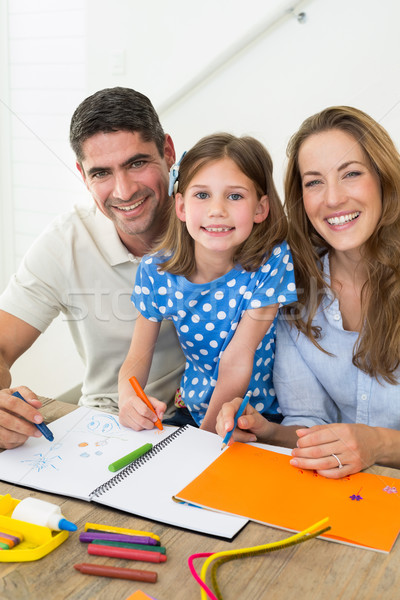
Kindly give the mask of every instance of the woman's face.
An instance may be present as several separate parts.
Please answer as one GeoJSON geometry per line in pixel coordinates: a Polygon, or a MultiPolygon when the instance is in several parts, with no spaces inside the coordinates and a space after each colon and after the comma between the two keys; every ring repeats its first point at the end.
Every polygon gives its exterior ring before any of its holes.
{"type": "Polygon", "coordinates": [[[310,221],[316,230],[336,252],[358,252],[375,230],[382,211],[381,187],[379,178],[359,143],[350,134],[338,129],[334,129],[312,135],[305,140],[299,151],[299,167],[302,184],[304,207],[310,221]]]}

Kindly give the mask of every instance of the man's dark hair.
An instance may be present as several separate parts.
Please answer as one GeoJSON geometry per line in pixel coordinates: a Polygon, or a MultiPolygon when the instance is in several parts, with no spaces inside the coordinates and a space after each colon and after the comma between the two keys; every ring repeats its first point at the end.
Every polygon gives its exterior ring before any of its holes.
{"type": "Polygon", "coordinates": [[[164,157],[164,149],[165,135],[157,114],[150,100],[144,95],[130,88],[115,87],[101,90],[86,98],[77,108],[72,116],[70,128],[70,142],[79,163],[83,162],[84,156],[82,150],[83,143],[92,136],[100,132],[105,133],[120,131],[139,132],[145,142],[153,141],[156,145],[161,157],[164,157]]]}

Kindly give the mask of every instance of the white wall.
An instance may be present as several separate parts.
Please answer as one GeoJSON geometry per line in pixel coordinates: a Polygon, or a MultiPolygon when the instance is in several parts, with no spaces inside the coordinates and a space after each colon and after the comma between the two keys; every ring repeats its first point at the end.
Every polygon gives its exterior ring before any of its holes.
{"type": "MultiPolygon", "coordinates": [[[[74,170],[74,158],[68,144],[69,120],[74,109],[83,98],[100,88],[122,85],[136,88],[149,96],[159,111],[165,130],[173,134],[178,155],[203,135],[220,130],[256,136],[266,144],[274,159],[278,187],[281,191],[287,140],[304,118],[328,105],[349,104],[365,110],[385,126],[400,147],[400,82],[399,75],[400,38],[398,31],[400,2],[393,0],[306,0],[297,3],[286,0],[205,0],[201,2],[150,0],[146,3],[134,0],[84,0],[2,0],[0,18],[7,12],[9,87],[3,77],[0,86],[2,108],[5,101],[11,132],[11,202],[6,179],[0,183],[2,215],[6,215],[2,240],[9,257],[2,265],[4,273],[17,264],[23,252],[52,216],[67,209],[76,201],[88,198],[74,170]],[[215,66],[235,48],[243,49],[198,86],[198,75],[215,66]],[[166,109],[171,98],[188,87],[194,88],[174,107],[166,109]],[[301,24],[287,9],[296,5],[296,12],[306,12],[306,21],[301,24]],[[254,31],[256,39],[245,46],[254,31]]],[[[76,382],[80,375],[78,362],[66,370],[65,364],[76,359],[63,322],[44,336],[44,347],[35,347],[14,367],[15,376],[43,386],[43,373],[49,388],[40,392],[49,395],[56,395],[76,382]],[[48,369],[51,349],[63,348],[63,354],[53,357],[53,365],[48,369]]],[[[0,148],[3,175],[8,144],[3,139],[0,148]]],[[[2,132],[5,119],[3,109],[0,113],[2,132]]]]}

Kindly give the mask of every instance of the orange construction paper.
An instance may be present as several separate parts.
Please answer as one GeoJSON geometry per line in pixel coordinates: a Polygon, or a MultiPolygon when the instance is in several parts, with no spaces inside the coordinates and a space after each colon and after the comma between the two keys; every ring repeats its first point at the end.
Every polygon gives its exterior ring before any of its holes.
{"type": "Polygon", "coordinates": [[[138,590],[136,591],[124,600],[152,600],[152,597],[149,596],[140,590],[138,590]]]}
{"type": "Polygon", "coordinates": [[[312,471],[298,469],[289,464],[290,456],[245,444],[235,442],[195,479],[175,496],[179,499],[214,510],[241,516],[270,526],[299,532],[318,520],[329,517],[330,532],[321,536],[327,539],[386,552],[391,550],[400,529],[400,480],[375,474],[359,473],[337,480],[328,479],[312,471]]]}

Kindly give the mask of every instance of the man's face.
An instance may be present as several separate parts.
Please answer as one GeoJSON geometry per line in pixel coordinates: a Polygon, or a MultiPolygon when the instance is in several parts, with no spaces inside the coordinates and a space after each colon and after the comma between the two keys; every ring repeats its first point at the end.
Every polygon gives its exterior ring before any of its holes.
{"type": "Polygon", "coordinates": [[[83,158],[82,163],[77,166],[97,206],[102,213],[113,221],[121,239],[130,251],[139,255],[147,251],[162,230],[165,219],[168,198],[168,184],[169,170],[176,158],[171,137],[165,136],[164,158],[161,158],[155,143],[143,141],[140,132],[121,131],[95,134],[82,144],[83,158]]]}

